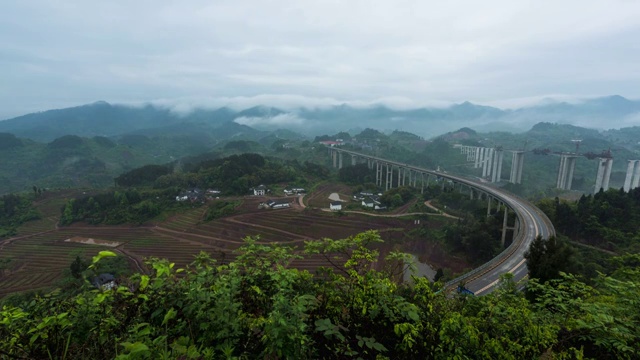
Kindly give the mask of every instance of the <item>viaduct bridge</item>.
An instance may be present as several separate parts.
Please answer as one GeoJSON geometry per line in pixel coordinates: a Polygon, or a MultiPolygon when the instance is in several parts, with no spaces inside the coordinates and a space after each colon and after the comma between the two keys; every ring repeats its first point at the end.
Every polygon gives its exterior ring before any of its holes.
{"type": "MultiPolygon", "coordinates": [[[[473,164],[473,168],[482,168],[482,176],[494,183],[500,182],[502,178],[502,167],[504,151],[512,152],[511,170],[508,182],[520,184],[522,180],[523,165],[525,150],[504,150],[500,147],[492,148],[472,146],[454,145],[460,149],[462,154],[466,155],[468,161],[473,164]]],[[[542,150],[533,150],[533,153],[543,155],[552,154],[560,157],[557,177],[556,188],[566,190],[571,190],[576,162],[578,158],[583,157],[590,159],[598,159],[598,164],[594,190],[594,194],[601,190],[608,190],[612,170],[613,158],[610,151],[604,151],[600,154],[578,152],[579,144],[582,140],[571,140],[577,143],[576,152],[552,152],[548,149],[542,150]]],[[[623,188],[625,192],[640,186],[640,160],[629,160],[623,188]]]]}
{"type": "Polygon", "coordinates": [[[504,247],[508,229],[513,233],[513,242],[497,256],[488,262],[466,274],[448,282],[447,287],[456,285],[463,280],[468,289],[479,295],[491,292],[498,283],[501,275],[507,273],[512,273],[516,281],[523,279],[527,276],[526,260],[524,254],[533,240],[539,235],[545,238],[555,235],[555,231],[550,221],[543,212],[529,202],[507,192],[494,187],[489,184],[437,171],[424,169],[419,167],[335,147],[329,147],[328,151],[334,167],[343,168],[345,158],[350,160],[351,165],[366,162],[369,168],[376,170],[376,184],[387,191],[395,186],[412,186],[418,188],[423,192],[425,186],[429,186],[430,181],[439,181],[443,187],[448,183],[460,187],[460,191],[467,191],[471,199],[487,199],[487,216],[496,211],[504,211],[504,216],[501,241],[504,247]],[[509,212],[515,213],[515,223],[509,224],[509,212]]]}

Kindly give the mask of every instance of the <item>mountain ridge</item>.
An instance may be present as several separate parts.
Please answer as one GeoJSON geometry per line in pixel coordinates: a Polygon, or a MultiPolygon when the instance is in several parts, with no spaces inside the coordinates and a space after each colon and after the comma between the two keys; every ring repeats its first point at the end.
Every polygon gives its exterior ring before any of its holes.
{"type": "Polygon", "coordinates": [[[191,123],[206,124],[212,129],[233,121],[263,131],[281,128],[298,132],[310,136],[357,128],[371,127],[389,131],[396,130],[409,131],[429,138],[462,127],[470,127],[482,132],[507,130],[517,132],[525,132],[538,122],[562,123],[605,130],[615,124],[619,128],[640,122],[640,101],[630,100],[618,95],[612,95],[587,100],[577,103],[547,101],[540,105],[510,109],[475,104],[467,101],[444,108],[427,107],[399,110],[380,104],[364,107],[343,104],[327,107],[301,107],[290,110],[264,105],[253,106],[238,110],[223,106],[211,109],[196,107],[186,111],[177,112],[167,107],[150,104],[135,106],[116,104],[101,101],[79,106],[27,114],[0,121],[0,132],[9,132],[21,137],[42,141],[50,141],[60,136],[69,134],[83,136],[120,136],[131,132],[142,133],[153,129],[191,123]]]}

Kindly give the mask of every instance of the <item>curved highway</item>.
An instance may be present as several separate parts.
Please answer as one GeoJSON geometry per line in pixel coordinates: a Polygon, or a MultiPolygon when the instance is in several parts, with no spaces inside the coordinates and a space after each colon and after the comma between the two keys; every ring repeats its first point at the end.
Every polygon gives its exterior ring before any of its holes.
{"type": "Polygon", "coordinates": [[[331,150],[374,160],[379,162],[409,169],[418,172],[437,176],[470,186],[476,190],[486,193],[497,199],[508,207],[516,214],[520,225],[520,229],[517,235],[513,240],[511,245],[500,254],[488,262],[466,274],[450,281],[445,285],[449,287],[454,286],[464,280],[466,287],[477,295],[482,295],[491,292],[498,283],[500,276],[506,273],[513,273],[515,282],[524,279],[527,275],[526,261],[524,254],[533,240],[539,235],[545,238],[555,235],[555,229],[545,214],[531,203],[512,194],[487,184],[465,178],[392,161],[343,149],[333,148],[331,150]]]}

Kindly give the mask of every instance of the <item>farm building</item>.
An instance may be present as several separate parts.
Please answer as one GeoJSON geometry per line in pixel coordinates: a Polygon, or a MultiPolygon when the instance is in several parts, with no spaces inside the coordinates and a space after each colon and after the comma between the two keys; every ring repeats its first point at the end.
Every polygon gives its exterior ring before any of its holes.
{"type": "Polygon", "coordinates": [[[330,203],[330,210],[334,211],[338,211],[342,210],[342,202],[338,201],[335,201],[330,203]]]}
{"type": "Polygon", "coordinates": [[[295,188],[287,188],[282,191],[288,196],[291,195],[297,195],[306,193],[306,190],[303,188],[297,188],[293,187],[295,188]]]}
{"type": "Polygon", "coordinates": [[[117,286],[115,277],[111,274],[107,273],[103,273],[98,276],[94,278],[93,277],[92,283],[95,287],[104,290],[110,290],[116,287],[117,286]]]}
{"type": "Polygon", "coordinates": [[[267,187],[264,185],[260,185],[252,189],[254,195],[257,196],[263,196],[265,195],[267,191],[267,187]]]}
{"type": "Polygon", "coordinates": [[[196,188],[192,188],[179,194],[180,195],[176,196],[176,201],[180,202],[185,201],[198,202],[196,201],[204,202],[205,199],[204,194],[201,189],[196,188]]]}
{"type": "Polygon", "coordinates": [[[371,198],[365,198],[367,199],[363,199],[361,203],[362,205],[362,206],[366,207],[373,208],[375,203],[374,202],[371,198]]]}
{"type": "Polygon", "coordinates": [[[272,209],[289,208],[291,205],[291,200],[289,199],[271,199],[266,202],[267,206],[272,209]]]}

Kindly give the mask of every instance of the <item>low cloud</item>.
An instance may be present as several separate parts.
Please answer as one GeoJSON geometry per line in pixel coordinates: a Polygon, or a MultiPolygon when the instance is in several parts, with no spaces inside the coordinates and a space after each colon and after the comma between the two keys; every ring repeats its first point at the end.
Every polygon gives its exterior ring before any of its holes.
{"type": "Polygon", "coordinates": [[[239,117],[233,121],[239,124],[253,127],[268,126],[281,126],[300,125],[304,124],[306,120],[294,114],[288,113],[269,117],[239,117]]]}
{"type": "Polygon", "coordinates": [[[378,106],[384,106],[394,110],[407,110],[425,107],[434,108],[445,108],[450,106],[454,103],[448,101],[432,100],[417,102],[409,98],[397,96],[377,98],[368,100],[360,99],[339,99],[327,97],[315,97],[287,94],[263,94],[252,96],[222,97],[212,97],[198,96],[171,98],[162,98],[149,101],[122,101],[114,103],[134,107],[143,107],[149,105],[167,109],[175,113],[183,116],[199,109],[218,109],[224,107],[237,111],[243,110],[257,106],[267,106],[290,111],[303,108],[310,109],[327,109],[335,106],[346,105],[359,109],[363,109],[378,106]]]}

